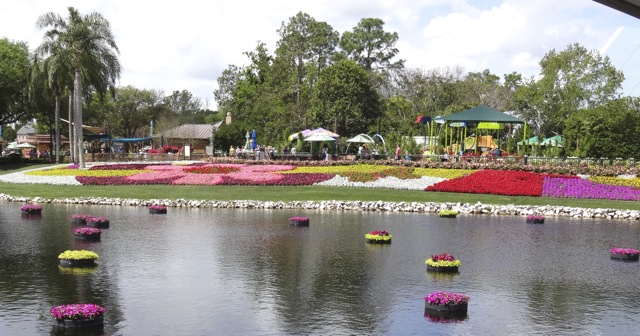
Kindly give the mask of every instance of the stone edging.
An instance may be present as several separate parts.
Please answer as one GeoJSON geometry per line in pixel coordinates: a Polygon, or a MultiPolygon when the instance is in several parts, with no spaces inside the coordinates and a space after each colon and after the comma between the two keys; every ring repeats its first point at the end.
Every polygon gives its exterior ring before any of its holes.
{"type": "Polygon", "coordinates": [[[594,218],[640,220],[640,211],[634,210],[597,209],[556,206],[506,205],[495,205],[478,203],[474,204],[465,203],[405,202],[390,202],[376,201],[372,202],[352,201],[294,201],[290,202],[241,200],[225,201],[190,200],[182,199],[173,200],[163,199],[152,199],[148,200],[134,199],[106,198],[97,197],[93,198],[71,198],[53,199],[37,197],[16,197],[0,193],[0,201],[13,202],[26,202],[60,204],[108,205],[135,206],[163,205],[170,207],[218,208],[241,209],[298,209],[321,210],[356,211],[405,212],[430,213],[437,213],[443,210],[456,210],[463,214],[480,214],[518,216],[536,215],[580,218],[594,218]]]}

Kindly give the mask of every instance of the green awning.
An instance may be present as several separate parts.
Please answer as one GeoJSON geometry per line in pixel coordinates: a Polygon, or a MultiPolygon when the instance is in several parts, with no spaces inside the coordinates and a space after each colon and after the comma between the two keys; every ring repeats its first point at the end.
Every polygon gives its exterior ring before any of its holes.
{"type": "Polygon", "coordinates": [[[466,121],[467,122],[490,122],[501,123],[524,124],[524,120],[518,118],[505,113],[501,112],[486,105],[482,105],[471,109],[466,110],[446,116],[441,119],[450,122],[466,121]]]}

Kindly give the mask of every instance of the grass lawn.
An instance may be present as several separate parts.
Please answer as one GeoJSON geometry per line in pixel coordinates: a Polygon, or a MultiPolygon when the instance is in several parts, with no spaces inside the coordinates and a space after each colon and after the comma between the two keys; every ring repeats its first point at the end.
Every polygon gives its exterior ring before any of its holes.
{"type": "MultiPolygon", "coordinates": [[[[448,202],[529,205],[543,206],[547,205],[589,208],[606,208],[640,210],[640,202],[601,200],[587,200],[552,198],[488,195],[398,190],[370,188],[354,188],[315,186],[177,186],[173,185],[115,186],[69,186],[34,184],[16,184],[0,182],[0,193],[14,196],[56,198],[95,197],[149,199],[182,199],[205,200],[220,200],[295,201],[307,200],[311,201],[332,200],[355,201],[420,202],[448,202]]],[[[48,166],[41,164],[36,165],[22,165],[14,166],[0,165],[0,175],[17,171],[48,166]]]]}

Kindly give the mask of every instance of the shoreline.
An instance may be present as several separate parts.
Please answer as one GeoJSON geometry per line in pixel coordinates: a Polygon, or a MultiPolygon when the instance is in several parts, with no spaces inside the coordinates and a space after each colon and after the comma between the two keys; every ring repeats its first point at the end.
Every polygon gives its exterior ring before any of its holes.
{"type": "Polygon", "coordinates": [[[174,200],[166,199],[151,199],[147,200],[98,197],[72,198],[66,198],[18,197],[0,193],[0,201],[11,202],[50,204],[71,204],[121,206],[140,206],[161,205],[169,207],[240,209],[293,209],[343,211],[437,213],[443,210],[456,210],[461,214],[511,216],[543,215],[551,217],[563,217],[626,220],[640,220],[640,211],[597,208],[597,209],[560,206],[504,205],[484,204],[479,202],[474,204],[464,203],[408,202],[394,202],[372,201],[368,202],[356,201],[294,201],[290,202],[242,200],[224,201],[193,200],[181,199],[174,200]]]}

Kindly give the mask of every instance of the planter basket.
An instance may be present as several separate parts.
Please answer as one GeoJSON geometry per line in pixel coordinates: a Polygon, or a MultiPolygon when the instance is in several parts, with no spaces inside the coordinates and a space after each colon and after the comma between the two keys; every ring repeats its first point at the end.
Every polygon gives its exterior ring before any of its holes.
{"type": "Polygon", "coordinates": [[[70,221],[71,224],[80,225],[86,225],[87,223],[86,219],[82,218],[71,218],[70,221]]]}
{"type": "Polygon", "coordinates": [[[32,209],[28,210],[21,210],[22,215],[23,214],[32,215],[41,215],[42,213],[42,209],[32,209]]]}
{"type": "Polygon", "coordinates": [[[104,320],[103,316],[92,319],[81,319],[77,320],[69,319],[57,319],[57,327],[62,328],[71,328],[94,327],[101,326],[104,324],[104,320]]]}
{"type": "Polygon", "coordinates": [[[161,209],[149,208],[149,214],[167,214],[167,209],[165,208],[161,209]]]}
{"type": "Polygon", "coordinates": [[[456,218],[457,216],[457,214],[439,214],[439,217],[446,218],[456,218]]]}
{"type": "Polygon", "coordinates": [[[91,267],[95,266],[95,259],[60,259],[60,265],[66,267],[91,267]]]}
{"type": "Polygon", "coordinates": [[[536,219],[538,218],[531,219],[527,218],[529,219],[526,219],[526,223],[535,224],[544,224],[545,219],[536,219]]]}
{"type": "Polygon", "coordinates": [[[442,305],[432,304],[425,301],[425,312],[430,312],[428,311],[460,315],[466,315],[468,307],[468,302],[448,304],[442,305]]]}
{"type": "Polygon", "coordinates": [[[101,240],[101,233],[93,234],[85,234],[74,232],[74,238],[77,239],[84,240],[97,241],[101,240]]]}
{"type": "Polygon", "coordinates": [[[310,222],[310,220],[309,219],[303,220],[295,220],[289,219],[289,223],[290,225],[301,226],[309,226],[310,222]]]}
{"type": "Polygon", "coordinates": [[[612,259],[624,261],[638,261],[640,257],[640,255],[638,254],[626,254],[610,253],[612,259]]]}
{"type": "Polygon", "coordinates": [[[391,244],[391,239],[385,240],[371,239],[367,239],[367,243],[372,244],[391,244]]]}
{"type": "Polygon", "coordinates": [[[87,226],[97,228],[109,228],[109,224],[110,224],[108,220],[104,221],[98,221],[96,222],[91,220],[87,220],[87,226]]]}
{"type": "Polygon", "coordinates": [[[449,266],[451,267],[444,266],[442,267],[427,265],[427,271],[430,272],[450,273],[456,273],[460,270],[458,270],[458,266],[449,266]]]}

